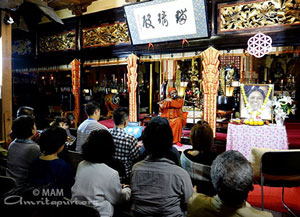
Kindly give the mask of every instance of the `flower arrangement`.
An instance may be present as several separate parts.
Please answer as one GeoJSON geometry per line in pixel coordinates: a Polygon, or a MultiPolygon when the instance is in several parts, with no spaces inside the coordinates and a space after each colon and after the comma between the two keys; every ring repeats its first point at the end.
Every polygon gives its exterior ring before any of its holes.
{"type": "Polygon", "coordinates": [[[277,96],[279,97],[274,96],[272,100],[273,112],[273,113],[275,116],[275,117],[283,119],[287,118],[290,113],[295,114],[296,106],[294,103],[293,99],[289,96],[277,96]]]}

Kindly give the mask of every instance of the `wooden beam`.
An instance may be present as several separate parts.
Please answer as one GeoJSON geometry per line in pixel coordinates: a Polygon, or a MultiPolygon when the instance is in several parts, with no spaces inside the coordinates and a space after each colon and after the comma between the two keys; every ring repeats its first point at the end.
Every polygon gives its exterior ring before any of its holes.
{"type": "Polygon", "coordinates": [[[2,111],[1,109],[2,127],[2,139],[7,143],[9,142],[10,138],[9,134],[11,130],[12,122],[12,58],[12,30],[11,25],[7,25],[3,23],[3,18],[6,12],[2,11],[1,14],[1,39],[2,49],[0,52],[2,52],[2,75],[1,98],[1,102],[2,111]]]}

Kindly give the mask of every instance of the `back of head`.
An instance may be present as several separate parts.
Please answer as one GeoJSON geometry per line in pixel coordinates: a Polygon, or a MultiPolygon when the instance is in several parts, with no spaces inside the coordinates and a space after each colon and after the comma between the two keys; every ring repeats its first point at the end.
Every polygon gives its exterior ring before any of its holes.
{"type": "Polygon", "coordinates": [[[106,130],[102,129],[103,130],[96,130],[91,132],[82,147],[82,150],[83,158],[88,161],[94,163],[106,163],[110,161],[115,151],[115,147],[112,135],[106,130]]]}
{"type": "Polygon", "coordinates": [[[124,107],[119,107],[114,111],[113,116],[113,120],[116,126],[124,124],[128,119],[129,112],[128,108],[124,107]]]}
{"type": "Polygon", "coordinates": [[[34,120],[31,116],[23,115],[15,119],[12,125],[12,133],[11,137],[19,139],[26,139],[30,138],[33,135],[34,123],[35,125],[34,120]]]}
{"type": "Polygon", "coordinates": [[[211,177],[213,185],[218,195],[223,202],[229,205],[235,205],[243,203],[247,198],[249,191],[253,190],[253,172],[249,162],[240,152],[236,151],[228,151],[219,155],[214,161],[211,167],[211,177]]]}
{"type": "Polygon", "coordinates": [[[169,125],[169,123],[168,119],[164,118],[165,117],[156,116],[152,118],[151,119],[149,123],[157,123],[163,125],[164,124],[169,125]]]}
{"type": "Polygon", "coordinates": [[[142,136],[144,145],[147,151],[155,158],[159,158],[164,157],[168,153],[170,148],[172,147],[172,143],[173,139],[172,131],[169,125],[164,124],[160,124],[153,122],[151,123],[149,123],[149,124],[145,129],[142,136]]]}
{"type": "Polygon", "coordinates": [[[213,143],[213,131],[211,127],[209,126],[207,122],[205,123],[198,123],[192,127],[190,138],[191,144],[192,144],[194,149],[200,151],[209,152],[211,151],[211,147],[213,143]]]}
{"type": "Polygon", "coordinates": [[[65,144],[67,137],[66,131],[63,128],[59,127],[51,127],[42,132],[38,143],[39,143],[41,150],[42,153],[46,155],[54,154],[55,153],[65,144]]]}
{"type": "Polygon", "coordinates": [[[23,115],[25,115],[30,116],[34,118],[34,109],[30,107],[26,106],[21,106],[17,111],[17,117],[19,117],[23,115]]]}
{"type": "Polygon", "coordinates": [[[93,115],[95,111],[99,109],[100,111],[100,104],[98,102],[92,101],[94,102],[89,102],[85,107],[85,111],[88,116],[89,116],[93,115]]]}

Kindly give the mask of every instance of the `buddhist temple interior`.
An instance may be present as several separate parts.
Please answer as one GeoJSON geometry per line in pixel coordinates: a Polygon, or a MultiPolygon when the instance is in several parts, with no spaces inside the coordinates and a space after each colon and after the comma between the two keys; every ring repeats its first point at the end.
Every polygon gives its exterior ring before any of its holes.
{"type": "MultiPolygon", "coordinates": [[[[115,129],[122,128],[137,147],[129,150],[140,154],[130,165],[123,166],[127,176],[137,161],[146,161],[155,155],[145,142],[147,128],[155,118],[160,117],[160,125],[166,118],[168,127],[165,134],[156,133],[162,137],[172,130],[172,142],[170,150],[178,153],[175,164],[184,168],[182,158],[195,154],[206,155],[205,151],[211,152],[206,159],[209,172],[216,157],[233,150],[240,152],[250,164],[253,171],[254,189],[245,200],[259,211],[267,210],[277,217],[300,216],[300,181],[299,167],[290,165],[300,165],[300,1],[294,0],[140,0],[14,0],[0,2],[0,114],[0,176],[6,176],[9,166],[9,148],[14,142],[32,140],[35,144],[34,136],[20,139],[14,136],[13,126],[19,119],[20,107],[30,107],[34,113],[31,117],[35,127],[29,130],[37,130],[39,135],[55,126],[57,120],[68,120],[67,140],[64,147],[56,155],[60,154],[76,169],[85,156],[82,147],[89,142],[88,136],[92,134],[81,131],[85,122],[97,119],[97,130],[107,129],[112,135],[115,129]],[[264,187],[262,160],[265,153],[276,152],[296,152],[295,156],[276,162],[287,162],[292,169],[280,168],[285,178],[290,175],[296,177],[286,195],[288,201],[295,213],[281,204],[281,184],[268,188],[264,187]],[[206,150],[197,150],[196,142],[209,143],[211,139],[211,144],[206,150]],[[195,131],[207,127],[211,130],[201,134],[195,131]],[[119,111],[125,108],[125,115],[121,122],[119,111]],[[89,108],[92,104],[94,111],[89,115],[89,108]],[[266,200],[261,199],[264,190],[266,200]],[[212,152],[214,159],[209,159],[212,152]]],[[[128,213],[108,214],[115,217],[146,216],[143,211],[131,207],[128,213]]],[[[129,176],[125,179],[119,171],[123,190],[131,187],[129,176]]],[[[208,171],[208,193],[199,191],[210,196],[214,193],[210,176],[208,171]]],[[[193,183],[198,171],[188,172],[193,183]]],[[[120,167],[111,160],[109,167],[120,167]]],[[[0,201],[5,196],[0,189],[0,201]]],[[[39,151],[41,160],[46,154],[39,151]]],[[[169,151],[161,158],[168,158],[169,151]]],[[[185,209],[183,217],[190,211],[185,209]]]]}

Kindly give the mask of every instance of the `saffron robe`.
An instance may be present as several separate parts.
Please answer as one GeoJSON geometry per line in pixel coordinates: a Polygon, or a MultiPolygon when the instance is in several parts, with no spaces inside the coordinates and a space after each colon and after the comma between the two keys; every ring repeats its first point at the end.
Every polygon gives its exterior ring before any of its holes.
{"type": "Polygon", "coordinates": [[[169,120],[170,126],[172,130],[173,136],[173,144],[178,143],[176,142],[181,142],[181,138],[182,132],[183,123],[182,108],[184,104],[184,100],[179,98],[175,99],[171,99],[173,100],[171,102],[167,102],[165,101],[160,109],[161,113],[161,117],[167,118],[169,120]]]}

